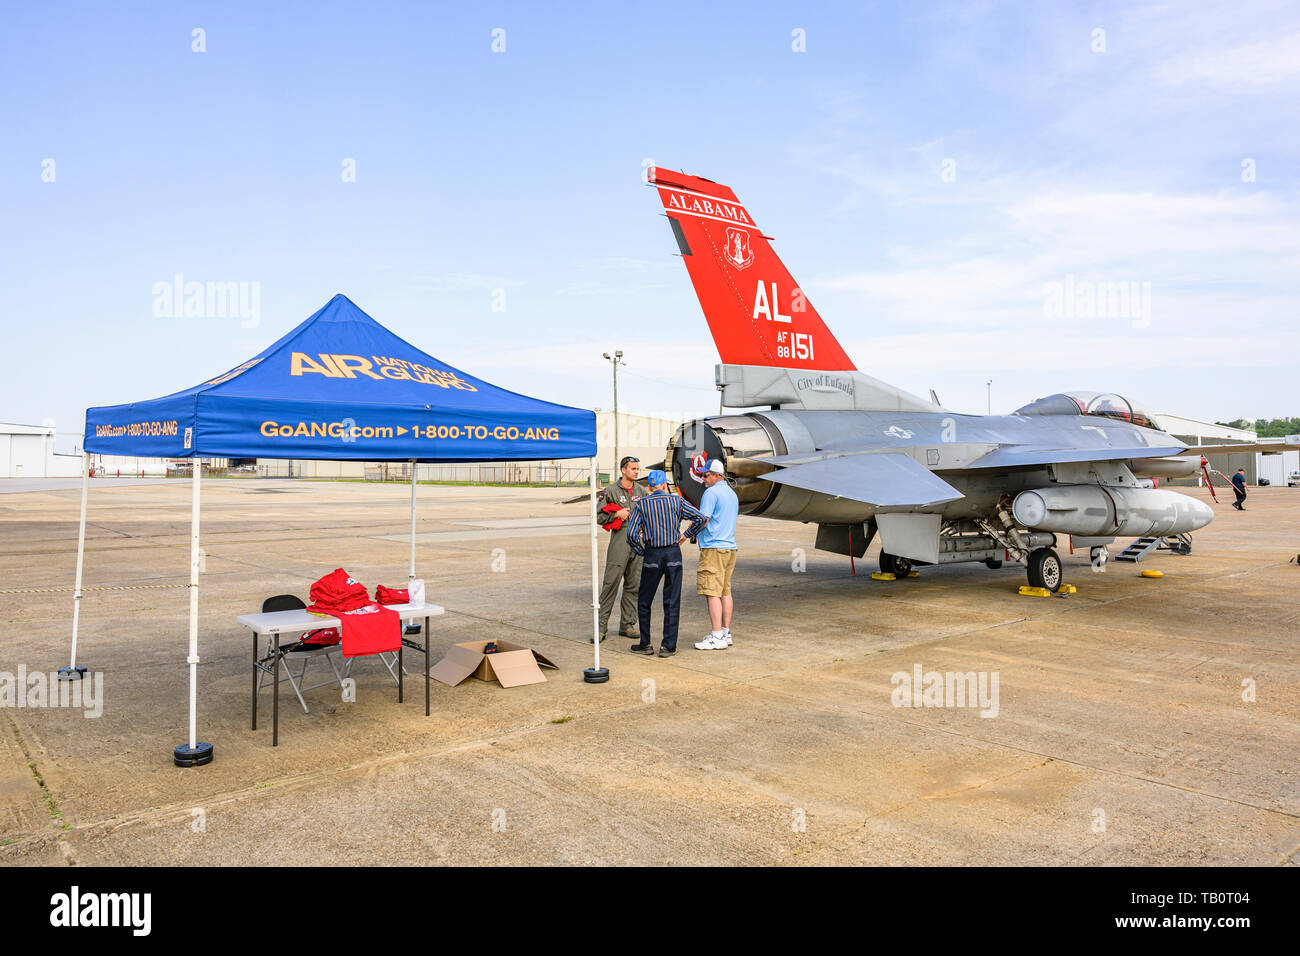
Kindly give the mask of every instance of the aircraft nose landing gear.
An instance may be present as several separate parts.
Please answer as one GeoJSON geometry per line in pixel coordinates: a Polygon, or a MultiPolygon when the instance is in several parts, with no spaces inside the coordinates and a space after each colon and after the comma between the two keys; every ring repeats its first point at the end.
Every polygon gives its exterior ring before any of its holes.
{"type": "Polygon", "coordinates": [[[1032,587],[1044,588],[1054,594],[1060,589],[1063,580],[1061,560],[1053,548],[1041,547],[1030,552],[1027,563],[1028,584],[1032,587]]]}

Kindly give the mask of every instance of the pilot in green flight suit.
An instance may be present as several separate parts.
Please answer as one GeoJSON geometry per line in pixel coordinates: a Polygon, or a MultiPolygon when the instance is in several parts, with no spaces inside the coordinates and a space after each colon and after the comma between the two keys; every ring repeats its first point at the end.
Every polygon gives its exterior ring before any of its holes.
{"type": "Polygon", "coordinates": [[[615,600],[621,588],[622,592],[619,634],[637,639],[637,599],[643,558],[633,552],[627,543],[626,530],[634,500],[649,493],[647,485],[638,480],[639,459],[626,455],[620,462],[620,478],[606,486],[597,499],[597,521],[603,528],[621,517],[622,524],[618,529],[606,532],[610,535],[599,602],[599,638],[604,641],[615,600]],[[618,510],[607,510],[607,506],[616,506],[618,510]]]}

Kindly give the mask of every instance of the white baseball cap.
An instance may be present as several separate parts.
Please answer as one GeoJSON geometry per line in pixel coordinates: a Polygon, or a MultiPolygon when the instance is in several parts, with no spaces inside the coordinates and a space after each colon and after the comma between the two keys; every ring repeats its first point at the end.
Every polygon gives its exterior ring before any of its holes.
{"type": "Polygon", "coordinates": [[[714,459],[709,462],[706,471],[725,476],[725,468],[722,462],[718,459],[714,459]]]}

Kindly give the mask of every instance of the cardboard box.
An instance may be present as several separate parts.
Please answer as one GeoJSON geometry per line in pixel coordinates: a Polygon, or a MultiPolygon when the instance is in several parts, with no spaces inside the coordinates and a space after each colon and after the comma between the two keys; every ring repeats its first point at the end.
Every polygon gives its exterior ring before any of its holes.
{"type": "Polygon", "coordinates": [[[484,649],[491,641],[466,642],[454,645],[441,660],[430,668],[430,678],[454,687],[471,675],[483,681],[497,680],[504,689],[547,681],[540,666],[558,669],[556,665],[531,648],[500,640],[495,642],[498,648],[497,653],[485,654],[484,649]]]}

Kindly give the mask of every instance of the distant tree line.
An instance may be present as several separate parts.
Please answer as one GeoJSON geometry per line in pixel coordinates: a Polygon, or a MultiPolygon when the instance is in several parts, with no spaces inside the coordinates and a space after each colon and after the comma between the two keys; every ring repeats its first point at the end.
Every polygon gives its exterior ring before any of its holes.
{"type": "Polygon", "coordinates": [[[1254,430],[1259,437],[1284,437],[1288,435],[1300,434],[1300,418],[1293,417],[1269,420],[1259,419],[1253,422],[1244,419],[1240,419],[1229,422],[1215,422],[1220,425],[1233,428],[1254,430]]]}

